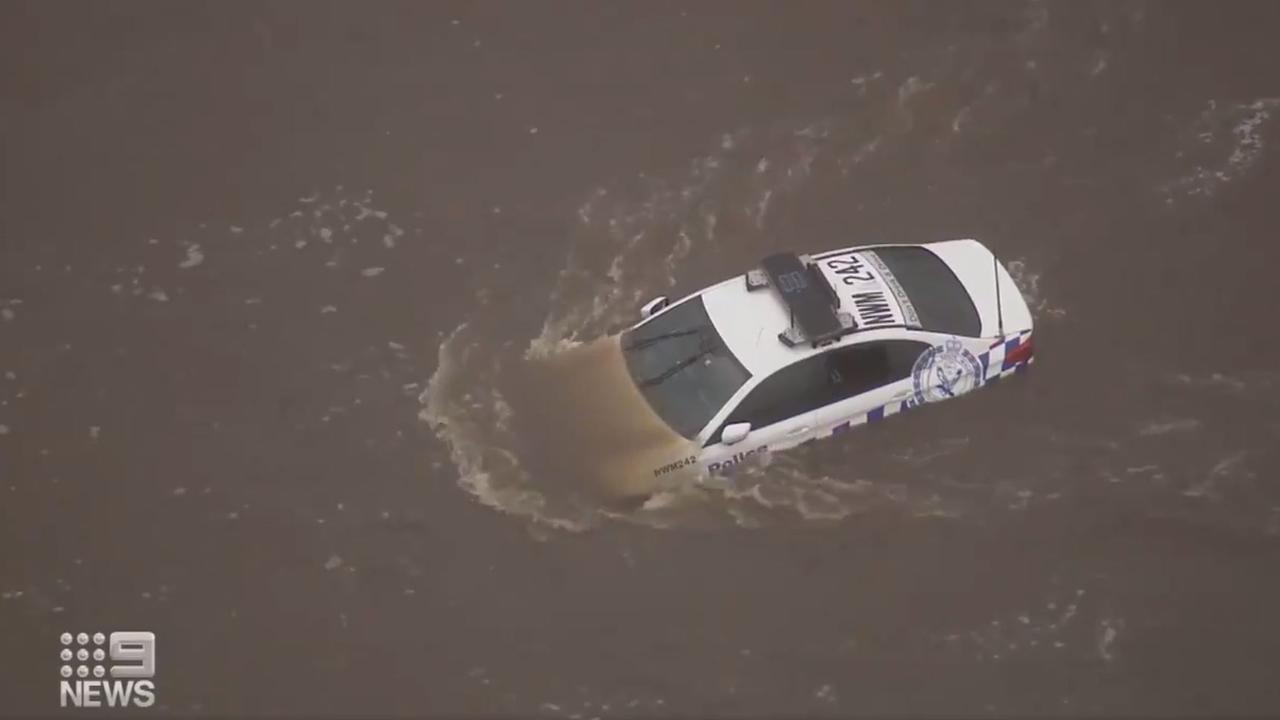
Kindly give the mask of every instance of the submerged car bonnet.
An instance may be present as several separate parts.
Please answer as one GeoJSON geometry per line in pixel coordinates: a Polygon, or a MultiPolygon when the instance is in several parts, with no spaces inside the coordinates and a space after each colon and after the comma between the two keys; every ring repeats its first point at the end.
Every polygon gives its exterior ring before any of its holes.
{"type": "Polygon", "coordinates": [[[657,416],[631,381],[621,350],[619,336],[613,334],[537,362],[528,381],[556,390],[557,401],[542,408],[533,431],[538,435],[539,454],[556,465],[554,474],[585,479],[597,491],[610,496],[645,496],[655,491],[675,470],[697,470],[688,459],[696,452],[696,445],[675,432],[657,416]]]}

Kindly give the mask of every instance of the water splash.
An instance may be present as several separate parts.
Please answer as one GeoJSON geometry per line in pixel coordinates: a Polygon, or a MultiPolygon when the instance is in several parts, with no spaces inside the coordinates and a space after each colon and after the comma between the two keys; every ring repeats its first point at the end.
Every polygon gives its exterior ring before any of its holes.
{"type": "Polygon", "coordinates": [[[1172,203],[1175,196],[1212,196],[1227,184],[1252,172],[1259,160],[1265,147],[1265,130],[1269,127],[1272,113],[1280,104],[1280,98],[1266,97],[1243,103],[1221,104],[1215,100],[1209,101],[1208,106],[1184,133],[1184,150],[1178,152],[1178,159],[1192,166],[1191,170],[1162,188],[1168,203],[1172,203]]]}
{"type": "Polygon", "coordinates": [[[1041,287],[1042,273],[1033,269],[1025,259],[1018,258],[1006,263],[1006,268],[1021,292],[1034,317],[1038,320],[1063,318],[1068,314],[1065,309],[1052,303],[1041,287]]]}

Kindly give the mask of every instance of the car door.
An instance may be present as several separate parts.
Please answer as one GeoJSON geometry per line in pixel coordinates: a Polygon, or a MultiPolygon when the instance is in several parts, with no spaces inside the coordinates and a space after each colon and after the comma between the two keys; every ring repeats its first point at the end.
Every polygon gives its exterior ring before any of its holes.
{"type": "Polygon", "coordinates": [[[815,411],[814,423],[816,436],[828,435],[834,431],[864,422],[877,420],[900,409],[900,403],[914,395],[911,374],[915,361],[931,346],[926,342],[900,339],[867,342],[836,348],[827,353],[827,369],[830,386],[829,402],[815,411]]]}
{"type": "Polygon", "coordinates": [[[814,411],[829,400],[827,361],[823,355],[815,355],[782,368],[763,380],[748,392],[718,425],[705,442],[704,456],[715,471],[715,464],[750,451],[754,453],[761,449],[778,450],[796,446],[814,437],[814,411]],[[742,422],[751,423],[751,431],[744,440],[730,445],[721,442],[721,434],[726,426],[742,422]]]}

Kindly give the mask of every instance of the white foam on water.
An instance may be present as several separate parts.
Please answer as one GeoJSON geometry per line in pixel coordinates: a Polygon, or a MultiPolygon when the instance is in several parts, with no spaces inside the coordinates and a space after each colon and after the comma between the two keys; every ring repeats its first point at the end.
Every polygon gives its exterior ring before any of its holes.
{"type": "Polygon", "coordinates": [[[1015,660],[1060,659],[1066,655],[1086,659],[1093,653],[1107,661],[1114,658],[1113,645],[1124,625],[1123,619],[1104,616],[1095,623],[1087,617],[1097,617],[1082,588],[1072,592],[1065,589],[1055,589],[1049,593],[1043,605],[1003,614],[970,629],[957,629],[935,638],[934,646],[951,651],[959,651],[981,660],[1015,660]],[[1088,616],[1079,616],[1082,609],[1088,609],[1088,616]],[[1091,635],[1093,640],[1092,644],[1087,643],[1091,635]]]}
{"type": "Polygon", "coordinates": [[[1241,450],[1217,461],[1204,476],[1181,492],[1187,497],[1221,500],[1221,490],[1220,485],[1223,481],[1238,478],[1252,477],[1251,473],[1238,471],[1243,461],[1249,453],[1241,450]]]}
{"type": "Polygon", "coordinates": [[[1041,288],[1042,273],[1033,269],[1025,259],[1017,258],[1005,262],[1005,266],[1024,298],[1035,319],[1039,320],[1048,319],[1060,319],[1067,315],[1067,309],[1054,305],[1041,288]]]}
{"type": "Polygon", "coordinates": [[[1280,98],[1268,98],[1255,101],[1243,108],[1244,112],[1243,116],[1233,128],[1232,133],[1235,139],[1235,144],[1227,161],[1228,167],[1238,173],[1246,169],[1254,163],[1264,147],[1263,140],[1259,132],[1260,126],[1271,118],[1270,110],[1280,103],[1280,98]]]}
{"type": "Polygon", "coordinates": [[[1265,97],[1242,103],[1220,103],[1215,100],[1209,101],[1208,106],[1184,133],[1187,139],[1179,156],[1192,165],[1190,170],[1161,188],[1169,203],[1176,195],[1196,196],[1211,196],[1227,184],[1250,173],[1257,164],[1265,147],[1266,135],[1264,131],[1269,127],[1272,113],[1280,104],[1279,97],[1265,97]]]}
{"type": "Polygon", "coordinates": [[[959,437],[955,438],[942,438],[935,441],[925,440],[921,444],[906,448],[893,454],[896,458],[912,465],[921,465],[962,451],[970,445],[971,439],[967,437],[959,437]]]}
{"type": "Polygon", "coordinates": [[[1152,421],[1141,426],[1138,430],[1138,434],[1144,436],[1150,436],[1163,435],[1171,433],[1186,432],[1199,428],[1202,423],[1194,418],[1176,419],[1152,421]]]}
{"type": "Polygon", "coordinates": [[[1027,3],[1024,8],[1026,24],[1018,34],[1017,43],[1025,48],[1034,43],[1043,35],[1050,23],[1050,8],[1047,0],[1033,0],[1027,3]]]}
{"type": "Polygon", "coordinates": [[[898,105],[902,110],[906,111],[908,102],[916,95],[932,88],[935,84],[921,80],[918,76],[911,76],[900,85],[897,92],[898,105]]]}
{"type": "Polygon", "coordinates": [[[178,267],[182,269],[188,269],[193,268],[203,263],[205,258],[200,245],[197,243],[188,243],[185,247],[186,257],[178,263],[178,267]]]}
{"type": "Polygon", "coordinates": [[[643,298],[669,290],[676,282],[674,270],[695,246],[715,242],[716,217],[708,193],[725,172],[723,154],[733,152],[736,134],[726,134],[720,143],[722,150],[692,162],[686,175],[674,181],[646,178],[640,181],[645,190],[641,196],[613,195],[606,188],[597,189],[578,210],[578,219],[566,266],[561,270],[552,291],[551,309],[538,336],[530,341],[527,357],[546,357],[557,348],[599,336],[635,320],[636,304],[643,298]]]}
{"type": "Polygon", "coordinates": [[[1096,77],[1106,70],[1108,66],[1108,52],[1101,50],[1096,52],[1093,64],[1090,69],[1090,75],[1096,77]]]}
{"type": "Polygon", "coordinates": [[[1167,384],[1194,390],[1206,390],[1233,396],[1246,396],[1253,395],[1268,396],[1280,389],[1280,373],[1268,371],[1230,373],[1214,372],[1202,374],[1170,373],[1162,376],[1162,381],[1167,384]]]}
{"type": "Polygon", "coordinates": [[[865,92],[865,89],[868,84],[883,77],[883,74],[880,70],[868,75],[860,75],[850,79],[850,84],[856,87],[861,91],[865,92]]]}
{"type": "Polygon", "coordinates": [[[475,356],[483,346],[467,337],[468,326],[465,322],[448,335],[440,345],[437,367],[419,398],[422,408],[418,414],[450,450],[450,457],[459,474],[457,484],[484,505],[562,530],[583,531],[593,524],[588,518],[556,516],[549,513],[546,497],[532,486],[506,435],[510,409],[493,383],[493,357],[488,362],[475,356]]]}
{"type": "Polygon", "coordinates": [[[842,157],[837,158],[837,163],[842,175],[847,177],[853,170],[876,154],[882,147],[885,139],[881,137],[875,137],[858,145],[856,149],[842,157]]]}
{"type": "Polygon", "coordinates": [[[1111,662],[1114,658],[1112,647],[1123,625],[1123,621],[1104,618],[1100,623],[1098,630],[1097,648],[1099,656],[1106,662],[1111,662]]]}
{"type": "Polygon", "coordinates": [[[14,308],[23,304],[22,299],[12,298],[8,299],[0,298],[0,319],[6,322],[12,322],[17,316],[14,308]]]}
{"type": "MultiPolygon", "coordinates": [[[[225,247],[218,241],[238,238],[242,240],[235,247],[262,255],[290,245],[300,251],[313,242],[330,245],[358,243],[362,237],[391,249],[409,232],[399,224],[391,221],[389,213],[372,205],[372,192],[355,195],[345,193],[340,185],[330,192],[318,192],[298,200],[301,206],[263,222],[241,222],[225,225],[221,238],[207,223],[200,225],[201,235],[198,241],[181,239],[175,241],[185,254],[177,264],[179,270],[189,270],[203,265],[211,253],[206,249],[225,247]]],[[[158,302],[182,300],[182,291],[173,277],[162,278],[168,289],[148,280],[153,271],[140,262],[132,267],[118,266],[106,286],[114,295],[130,295],[158,302]]],[[[338,267],[340,256],[359,256],[357,250],[336,250],[322,266],[330,268],[338,267]]],[[[382,267],[371,264],[362,270],[363,276],[372,277],[382,272],[382,267]]],[[[303,253],[299,262],[320,262],[320,258],[303,253]]],[[[162,242],[157,238],[149,237],[144,239],[147,246],[155,246],[162,242]]],[[[252,298],[245,303],[257,302],[252,298]]]]}
{"type": "Polygon", "coordinates": [[[755,214],[755,224],[758,228],[763,229],[765,216],[768,209],[769,203],[773,195],[772,189],[765,189],[756,205],[755,214]]]}
{"type": "Polygon", "coordinates": [[[561,353],[567,352],[583,345],[582,341],[565,338],[548,338],[542,334],[532,340],[527,351],[527,357],[534,359],[548,358],[561,353]]]}

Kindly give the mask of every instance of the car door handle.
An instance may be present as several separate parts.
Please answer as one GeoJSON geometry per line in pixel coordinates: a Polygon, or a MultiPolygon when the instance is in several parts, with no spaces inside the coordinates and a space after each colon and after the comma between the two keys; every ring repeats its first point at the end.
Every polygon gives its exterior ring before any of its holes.
{"type": "Polygon", "coordinates": [[[807,426],[794,429],[788,432],[788,436],[793,436],[803,434],[808,432],[812,429],[807,426]]]}

